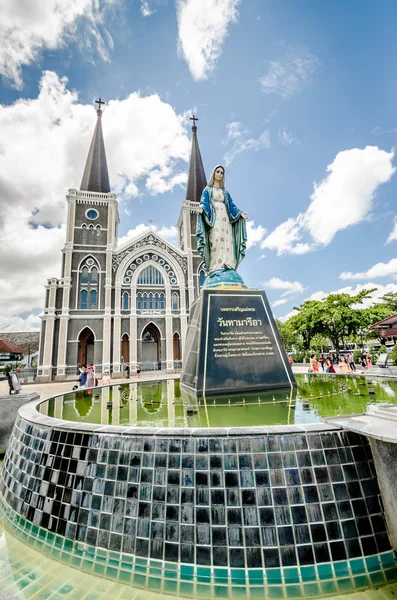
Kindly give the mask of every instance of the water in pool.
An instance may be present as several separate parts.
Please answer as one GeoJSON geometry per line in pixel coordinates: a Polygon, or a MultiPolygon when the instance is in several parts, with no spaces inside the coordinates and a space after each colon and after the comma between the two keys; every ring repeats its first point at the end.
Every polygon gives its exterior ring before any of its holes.
{"type": "Polygon", "coordinates": [[[136,383],[72,392],[50,399],[40,404],[39,411],[46,415],[72,421],[144,427],[229,427],[278,425],[312,423],[326,417],[369,411],[380,403],[397,403],[397,381],[376,381],[364,376],[351,377],[322,375],[317,376],[296,375],[298,388],[239,395],[220,396],[197,399],[180,388],[178,379],[136,383]]]}

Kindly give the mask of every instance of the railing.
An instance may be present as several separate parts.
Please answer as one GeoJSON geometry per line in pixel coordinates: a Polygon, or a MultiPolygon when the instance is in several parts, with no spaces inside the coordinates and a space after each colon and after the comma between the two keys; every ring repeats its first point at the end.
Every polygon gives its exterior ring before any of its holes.
{"type": "Polygon", "coordinates": [[[32,383],[35,381],[37,373],[37,368],[32,368],[30,367],[25,369],[17,370],[17,376],[21,384],[32,383]]]}

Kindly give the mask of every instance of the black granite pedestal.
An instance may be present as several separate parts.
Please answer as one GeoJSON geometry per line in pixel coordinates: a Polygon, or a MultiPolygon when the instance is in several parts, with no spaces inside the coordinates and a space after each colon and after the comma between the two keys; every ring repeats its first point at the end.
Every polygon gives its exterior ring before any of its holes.
{"type": "Polygon", "coordinates": [[[294,387],[296,383],[278,332],[265,292],[257,290],[204,290],[190,309],[190,317],[185,347],[185,357],[181,377],[181,387],[198,395],[236,393],[286,387],[294,387]]]}

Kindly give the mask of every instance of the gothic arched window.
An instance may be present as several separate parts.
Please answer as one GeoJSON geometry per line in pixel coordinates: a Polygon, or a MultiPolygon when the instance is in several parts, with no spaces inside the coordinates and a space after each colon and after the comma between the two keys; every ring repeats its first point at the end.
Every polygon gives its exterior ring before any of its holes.
{"type": "Polygon", "coordinates": [[[142,293],[139,292],[137,295],[137,309],[142,309],[143,302],[142,299],[142,293]]]}
{"type": "Polygon", "coordinates": [[[82,290],[80,294],[80,309],[87,309],[88,307],[88,291],[86,290],[82,290]]]}
{"type": "Polygon", "coordinates": [[[143,296],[142,308],[145,309],[149,308],[148,307],[148,294],[146,293],[144,293],[143,296]]]}
{"type": "Polygon", "coordinates": [[[205,274],[205,273],[202,269],[199,274],[199,285],[201,289],[203,285],[206,277],[205,274]]]}
{"type": "Polygon", "coordinates": [[[97,291],[95,290],[91,290],[90,293],[90,308],[92,309],[97,308],[97,291]]]}
{"type": "Polygon", "coordinates": [[[174,310],[178,310],[179,308],[179,296],[175,291],[172,295],[172,309],[174,310]]]}
{"type": "Polygon", "coordinates": [[[129,307],[130,301],[129,303],[130,297],[128,292],[124,292],[122,296],[122,309],[124,310],[128,310],[130,306],[129,307]]]}
{"type": "Polygon", "coordinates": [[[159,285],[164,286],[164,280],[162,274],[156,268],[152,266],[148,266],[142,271],[138,277],[137,285],[159,285]]]}
{"type": "Polygon", "coordinates": [[[160,309],[164,309],[165,307],[165,295],[166,294],[162,293],[160,295],[160,309]]]}
{"type": "Polygon", "coordinates": [[[156,293],[154,295],[154,300],[153,305],[154,309],[159,309],[159,295],[160,294],[156,293]]]}
{"type": "Polygon", "coordinates": [[[98,287],[99,283],[98,274],[98,265],[93,258],[89,256],[81,263],[79,280],[80,286],[80,297],[79,308],[84,310],[89,309],[98,309],[98,287]]]}
{"type": "Polygon", "coordinates": [[[82,236],[81,243],[83,244],[87,244],[87,226],[86,224],[82,224],[82,236]]]}

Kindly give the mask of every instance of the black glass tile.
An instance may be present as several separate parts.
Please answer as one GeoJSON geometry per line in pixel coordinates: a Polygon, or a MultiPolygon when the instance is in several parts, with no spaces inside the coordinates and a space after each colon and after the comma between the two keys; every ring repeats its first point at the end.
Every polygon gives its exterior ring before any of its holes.
{"type": "Polygon", "coordinates": [[[299,468],[302,484],[306,485],[313,484],[314,482],[314,477],[313,470],[310,468],[299,468]]]}
{"type": "Polygon", "coordinates": [[[199,453],[208,453],[209,446],[208,441],[207,439],[200,439],[196,440],[196,452],[199,453]]]}
{"type": "Polygon", "coordinates": [[[386,531],[386,523],[384,518],[383,515],[379,514],[380,515],[374,515],[370,517],[372,525],[373,531],[376,533],[378,533],[386,531]]]}
{"type": "MultiPolygon", "coordinates": [[[[165,487],[154,486],[153,489],[153,501],[159,501],[161,502],[165,501],[165,497],[166,489],[165,487]]],[[[137,498],[136,497],[138,496],[134,494],[136,493],[137,495],[137,486],[128,486],[127,497],[137,498]]]]}
{"type": "Polygon", "coordinates": [[[261,568],[262,566],[262,552],[261,548],[257,547],[258,548],[255,547],[251,548],[245,548],[247,567],[250,568],[261,568]]]}
{"type": "Polygon", "coordinates": [[[265,454],[257,454],[253,456],[254,464],[254,469],[266,469],[268,468],[268,464],[267,457],[265,454]]]}
{"type": "Polygon", "coordinates": [[[208,547],[197,546],[196,549],[196,563],[199,565],[210,565],[211,563],[211,549],[208,547]]]}
{"type": "Polygon", "coordinates": [[[241,491],[242,503],[244,505],[252,505],[256,504],[256,500],[255,491],[256,490],[244,489],[241,491]]]}
{"type": "Polygon", "coordinates": [[[253,467],[252,463],[252,459],[251,455],[240,454],[238,457],[239,467],[241,469],[251,469],[251,471],[253,467]]]}
{"type": "Polygon", "coordinates": [[[378,552],[377,547],[375,540],[375,536],[365,536],[360,538],[360,540],[364,556],[375,554],[378,552]]]}
{"type": "Polygon", "coordinates": [[[279,438],[280,448],[282,452],[286,452],[295,450],[294,449],[294,441],[293,437],[289,435],[286,435],[279,438]]]}
{"type": "Polygon", "coordinates": [[[254,507],[244,507],[243,510],[243,517],[244,525],[249,526],[253,526],[258,525],[258,515],[256,506],[254,507]]]}
{"type": "Polygon", "coordinates": [[[289,485],[300,485],[300,481],[299,470],[297,469],[287,469],[285,472],[286,484],[289,485]]]}
{"type": "Polygon", "coordinates": [[[323,524],[314,524],[310,526],[311,531],[311,534],[313,542],[323,542],[327,539],[325,527],[323,524]]]}
{"type": "Polygon", "coordinates": [[[179,469],[181,465],[181,456],[177,454],[170,454],[168,458],[168,468],[171,469],[179,469]]]}
{"type": "Polygon", "coordinates": [[[353,539],[347,539],[345,542],[346,545],[348,558],[353,558],[358,557],[362,555],[362,552],[361,547],[359,543],[359,540],[355,538],[351,538],[353,539]]]}
{"type": "MultiPolygon", "coordinates": [[[[196,508],[196,523],[209,523],[210,521],[210,512],[208,508],[196,508]]],[[[167,520],[168,518],[168,508],[172,508],[171,507],[167,507],[167,520]]]]}
{"type": "Polygon", "coordinates": [[[227,488],[231,488],[238,487],[239,485],[239,481],[238,474],[234,472],[225,472],[225,485],[227,488]]]}
{"type": "Polygon", "coordinates": [[[242,518],[241,509],[239,508],[228,508],[227,510],[227,514],[228,524],[231,525],[241,525],[242,523],[242,518]]]}
{"type": "Polygon", "coordinates": [[[181,522],[190,524],[194,523],[194,511],[193,506],[189,505],[182,505],[181,508],[181,522]]]}
{"type": "Polygon", "coordinates": [[[187,487],[194,487],[194,471],[192,470],[182,470],[181,485],[187,487]]]}
{"type": "Polygon", "coordinates": [[[225,503],[225,493],[223,489],[212,489],[211,492],[211,504],[214,505],[224,505],[225,503]]]}
{"type": "Polygon", "coordinates": [[[206,455],[198,455],[200,456],[196,456],[196,469],[199,470],[208,470],[209,461],[208,460],[208,456],[206,455]]]}
{"type": "MultiPolygon", "coordinates": [[[[138,519],[137,524],[136,533],[138,537],[147,538],[149,537],[150,529],[150,521],[146,519],[138,519]]],[[[122,520],[118,517],[113,517],[112,522],[112,531],[118,533],[122,533],[122,520]]]]}
{"type": "Polygon", "coordinates": [[[356,464],[357,471],[360,479],[364,479],[371,478],[372,476],[370,465],[366,462],[361,462],[356,464]]]}
{"type": "Polygon", "coordinates": [[[221,456],[211,455],[210,458],[210,469],[222,469],[223,464],[222,458],[221,456]]]}
{"type": "Polygon", "coordinates": [[[268,453],[269,452],[279,452],[280,450],[280,445],[279,438],[275,436],[267,436],[265,439],[266,444],[268,453]]]}
{"type": "Polygon", "coordinates": [[[240,484],[242,488],[251,488],[255,487],[254,478],[254,472],[249,470],[242,470],[244,471],[240,471],[240,484]]]}
{"type": "Polygon", "coordinates": [[[309,435],[307,436],[307,440],[309,448],[314,449],[322,449],[321,436],[317,434],[313,434],[315,435],[309,435]]]}
{"type": "Polygon", "coordinates": [[[168,487],[167,490],[167,503],[170,504],[179,504],[180,494],[180,488],[178,487],[168,487]]]}
{"type": "MultiPolygon", "coordinates": [[[[135,536],[136,528],[136,520],[131,518],[125,518],[124,521],[124,525],[123,530],[124,528],[124,534],[127,535],[135,536]]],[[[152,530],[154,525],[155,526],[159,525],[163,526],[163,524],[153,523],[152,525],[152,530]]]]}
{"type": "Polygon", "coordinates": [[[212,527],[211,531],[212,533],[212,545],[215,546],[226,546],[227,544],[226,527],[212,527]]]}
{"type": "Polygon", "coordinates": [[[194,467],[194,455],[182,455],[182,468],[187,469],[193,469],[194,467]]]}
{"type": "Polygon", "coordinates": [[[261,546],[260,530],[256,527],[247,527],[244,529],[245,537],[245,545],[254,547],[255,546],[261,546]]]}
{"type": "Polygon", "coordinates": [[[270,470],[270,476],[271,486],[276,487],[278,487],[285,486],[286,482],[285,481],[283,469],[274,469],[270,470]]]}
{"type": "Polygon", "coordinates": [[[313,522],[323,521],[322,520],[322,516],[321,509],[319,504],[307,504],[306,509],[308,517],[308,521],[312,523],[313,522]]]}
{"type": "Polygon", "coordinates": [[[239,490],[233,489],[227,489],[226,492],[226,504],[229,506],[236,506],[240,504],[240,494],[239,490]]]}
{"type": "Polygon", "coordinates": [[[311,545],[306,545],[297,547],[299,564],[302,565],[313,565],[314,563],[314,559],[313,550],[311,545]]]}
{"type": "Polygon", "coordinates": [[[290,508],[287,506],[280,506],[275,508],[275,513],[276,521],[277,525],[287,525],[291,524],[291,517],[290,508]]]}
{"type": "Polygon", "coordinates": [[[157,540],[152,540],[150,546],[150,554],[151,558],[162,560],[163,558],[164,549],[164,545],[163,541],[157,540]]]}
{"type": "Polygon", "coordinates": [[[297,467],[296,453],[292,452],[287,452],[283,454],[282,455],[283,467],[286,468],[292,468],[297,467]]]}
{"type": "Polygon", "coordinates": [[[229,551],[229,555],[230,567],[241,568],[245,568],[245,554],[243,549],[235,548],[231,548],[229,551]]]}
{"type": "Polygon", "coordinates": [[[320,544],[315,544],[313,545],[316,563],[330,562],[330,555],[328,547],[329,546],[325,543],[318,543],[320,544]]]}
{"type": "Polygon", "coordinates": [[[241,527],[229,526],[228,529],[228,538],[229,546],[244,546],[243,531],[241,527]]]}
{"type": "Polygon", "coordinates": [[[365,499],[367,506],[369,514],[372,514],[381,512],[381,509],[378,496],[370,496],[365,499]]]}
{"type": "Polygon", "coordinates": [[[277,505],[287,505],[288,503],[287,493],[285,488],[274,488],[272,489],[274,504],[277,505]]]}
{"type": "Polygon", "coordinates": [[[272,453],[268,455],[269,468],[272,469],[281,469],[283,465],[282,464],[282,455],[279,453],[272,453]]]}
{"type": "Polygon", "coordinates": [[[216,566],[227,566],[228,564],[228,555],[227,548],[225,547],[214,547],[212,549],[213,561],[213,565],[216,566]]]}
{"type": "Polygon", "coordinates": [[[308,503],[314,503],[319,501],[319,497],[317,488],[314,486],[308,486],[303,488],[304,492],[305,500],[308,503]]]}
{"type": "Polygon", "coordinates": [[[271,546],[277,546],[278,544],[276,527],[263,527],[261,528],[262,538],[262,543],[264,547],[271,546]]]}
{"type": "Polygon", "coordinates": [[[321,505],[325,521],[332,521],[338,519],[338,516],[336,504],[333,502],[329,502],[331,503],[325,503],[321,505]]]}
{"type": "Polygon", "coordinates": [[[333,484],[334,495],[335,495],[336,500],[346,500],[350,497],[349,496],[346,484],[342,483],[335,483],[337,484],[333,484]]]}
{"type": "Polygon", "coordinates": [[[343,471],[345,476],[345,480],[348,482],[349,481],[353,481],[358,479],[358,475],[357,470],[354,464],[345,464],[347,465],[343,465],[343,471]]]}
{"type": "Polygon", "coordinates": [[[196,528],[196,543],[199,545],[210,545],[211,541],[211,530],[209,526],[207,525],[197,525],[196,528]]]}
{"type": "Polygon", "coordinates": [[[307,438],[306,435],[300,434],[298,435],[293,436],[294,438],[295,449],[298,450],[307,450],[308,448],[307,438]]]}
{"type": "Polygon", "coordinates": [[[226,512],[224,508],[222,507],[212,507],[211,510],[211,516],[212,524],[215,525],[225,525],[226,523],[226,512]]]}
{"type": "Polygon", "coordinates": [[[295,543],[294,539],[293,528],[291,527],[278,527],[277,530],[279,540],[279,544],[280,546],[287,545],[291,545],[295,543]]]}
{"type": "Polygon", "coordinates": [[[180,561],[183,563],[187,563],[191,564],[194,563],[194,545],[190,544],[190,545],[181,544],[180,547],[180,561]]]}
{"type": "MultiPolygon", "coordinates": [[[[164,560],[167,561],[174,562],[178,562],[179,560],[179,544],[172,543],[168,542],[167,541],[164,545],[164,560]]],[[[138,537],[137,539],[137,545],[138,543],[138,537]]]]}
{"type": "Polygon", "coordinates": [[[198,505],[205,506],[209,506],[209,497],[210,499],[209,493],[209,489],[204,487],[200,488],[196,488],[196,504],[198,505]]]}
{"type": "Polygon", "coordinates": [[[288,499],[290,505],[303,504],[304,500],[302,489],[300,486],[296,486],[292,487],[288,487],[287,489],[287,493],[288,499]]]}
{"type": "Polygon", "coordinates": [[[309,452],[296,452],[298,465],[300,467],[311,467],[312,463],[311,456],[309,452]]]}
{"type": "Polygon", "coordinates": [[[179,507],[177,506],[167,505],[166,510],[166,521],[178,521],[179,515],[179,507]]]}
{"type": "Polygon", "coordinates": [[[307,522],[307,517],[306,510],[305,506],[292,506],[291,508],[292,520],[294,524],[302,524],[307,522]]]}
{"type": "Polygon", "coordinates": [[[273,549],[269,548],[264,548],[263,551],[263,555],[265,568],[269,568],[278,567],[280,566],[280,561],[279,550],[276,548],[273,549]]]}
{"type": "Polygon", "coordinates": [[[296,550],[295,546],[285,546],[280,548],[281,564],[284,566],[293,566],[297,564],[297,561],[296,550]]]}
{"type": "Polygon", "coordinates": [[[378,550],[378,552],[382,552],[390,550],[391,546],[390,541],[386,532],[377,533],[376,531],[375,537],[378,550]]]}
{"type": "Polygon", "coordinates": [[[193,504],[194,500],[194,490],[190,488],[182,488],[181,493],[181,504],[193,504]]]}
{"type": "Polygon", "coordinates": [[[273,525],[275,524],[275,520],[274,509],[272,508],[259,508],[259,512],[260,524],[263,525],[273,525]]]}

